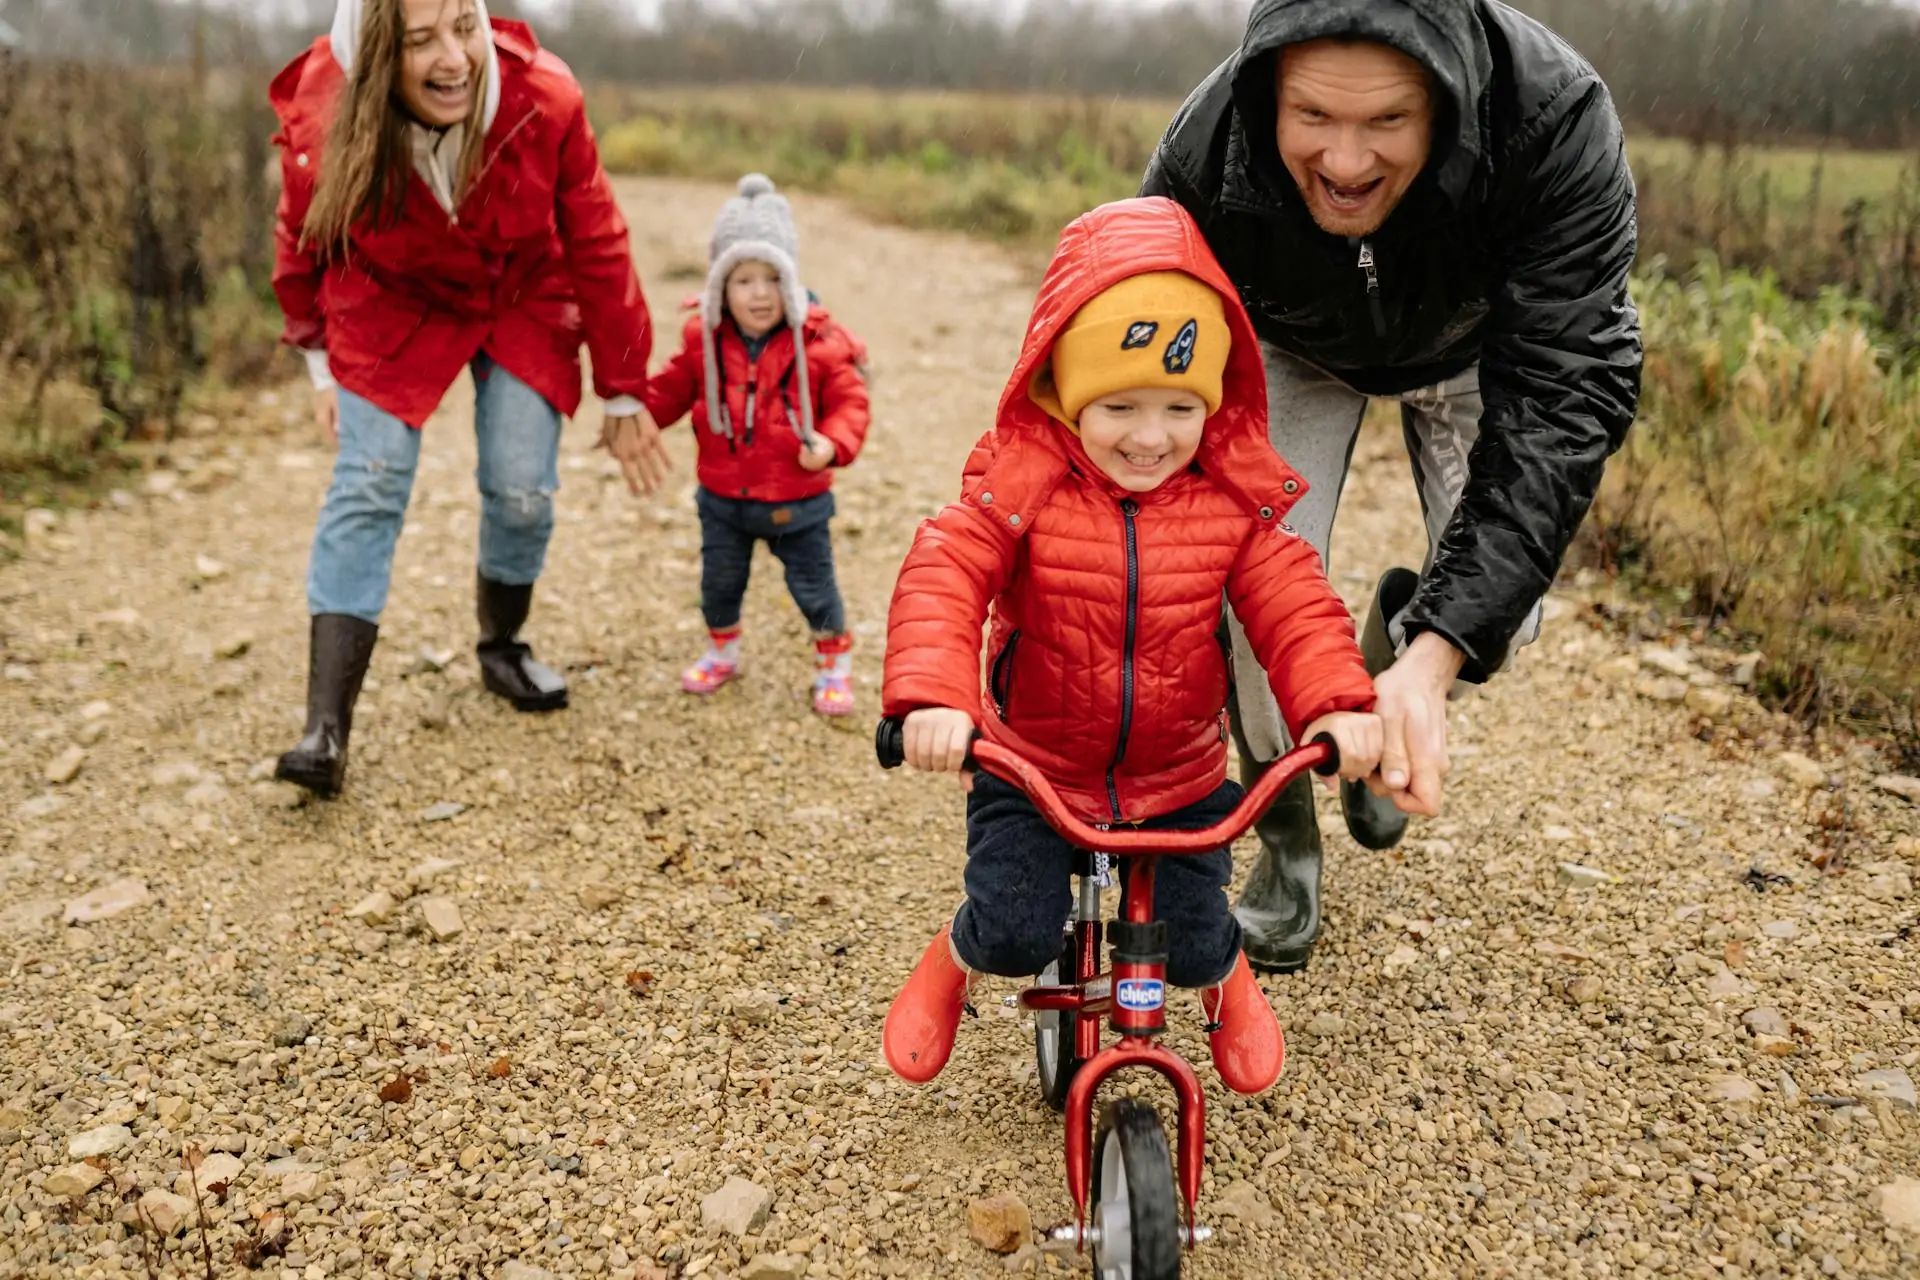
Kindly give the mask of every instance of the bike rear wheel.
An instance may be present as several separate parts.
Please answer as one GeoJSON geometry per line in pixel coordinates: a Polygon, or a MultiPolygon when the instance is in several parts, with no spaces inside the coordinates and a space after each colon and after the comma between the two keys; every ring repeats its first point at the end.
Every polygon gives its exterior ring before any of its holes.
{"type": "MultiPolygon", "coordinates": [[[[1082,1061],[1075,1054],[1079,1015],[1070,1011],[1041,1010],[1035,1013],[1035,1055],[1038,1081],[1045,1102],[1055,1113],[1064,1111],[1068,1091],[1082,1061]]],[[[1035,982],[1041,986],[1056,986],[1073,981],[1075,958],[1075,941],[1072,933],[1067,933],[1060,956],[1043,970],[1035,982]]]]}

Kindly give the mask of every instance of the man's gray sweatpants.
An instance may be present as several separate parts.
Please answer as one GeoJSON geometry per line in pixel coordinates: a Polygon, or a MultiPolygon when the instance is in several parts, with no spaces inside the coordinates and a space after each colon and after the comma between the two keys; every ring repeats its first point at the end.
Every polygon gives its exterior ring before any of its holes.
{"type": "MultiPolygon", "coordinates": [[[[1283,459],[1306,480],[1309,488],[1286,517],[1287,523],[1317,549],[1331,577],[1330,540],[1341,491],[1369,399],[1333,376],[1263,343],[1262,352],[1268,386],[1270,440],[1283,459]]],[[[1428,534],[1429,547],[1423,573],[1465,487],[1469,452],[1477,439],[1482,407],[1477,364],[1446,382],[1398,395],[1406,444],[1428,534]]],[[[1254,675],[1262,670],[1237,619],[1230,619],[1240,726],[1253,756],[1262,763],[1276,758],[1288,748],[1287,734],[1267,680],[1254,675]]],[[[1536,602],[1507,655],[1538,637],[1540,605],[1536,602]]],[[[1389,621],[1389,632],[1404,651],[1400,618],[1389,621]]]]}

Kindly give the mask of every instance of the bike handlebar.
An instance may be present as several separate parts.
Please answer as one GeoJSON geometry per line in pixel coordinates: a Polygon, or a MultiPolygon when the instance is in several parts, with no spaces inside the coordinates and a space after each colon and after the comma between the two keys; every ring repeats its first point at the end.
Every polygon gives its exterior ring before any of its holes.
{"type": "MultiPolygon", "coordinates": [[[[1053,786],[1029,760],[1014,751],[976,737],[968,752],[967,767],[987,771],[1024,791],[1050,826],[1070,843],[1081,848],[1116,855],[1173,855],[1209,853],[1237,840],[1265,813],[1282,788],[1309,769],[1325,777],[1338,773],[1339,752],[1331,736],[1323,733],[1307,744],[1287,753],[1266,769],[1231,813],[1210,827],[1194,830],[1107,829],[1090,824],[1074,815],[1053,786]]],[[[875,753],[882,767],[891,770],[905,764],[904,723],[900,716],[881,719],[875,734],[875,753]]]]}

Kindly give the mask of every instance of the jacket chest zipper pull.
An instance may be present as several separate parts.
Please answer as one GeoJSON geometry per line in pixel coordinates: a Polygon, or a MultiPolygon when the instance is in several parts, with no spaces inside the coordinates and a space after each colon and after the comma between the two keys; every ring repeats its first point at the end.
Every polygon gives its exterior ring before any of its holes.
{"type": "Polygon", "coordinates": [[[755,409],[757,394],[757,381],[749,381],[746,388],[745,411],[745,436],[748,443],[752,442],[754,426],[755,409]]]}
{"type": "Polygon", "coordinates": [[[1364,273],[1370,313],[1377,338],[1383,339],[1387,336],[1382,305],[1379,278],[1375,255],[1370,240],[1364,238],[1359,241],[1358,267],[1364,273]]]}

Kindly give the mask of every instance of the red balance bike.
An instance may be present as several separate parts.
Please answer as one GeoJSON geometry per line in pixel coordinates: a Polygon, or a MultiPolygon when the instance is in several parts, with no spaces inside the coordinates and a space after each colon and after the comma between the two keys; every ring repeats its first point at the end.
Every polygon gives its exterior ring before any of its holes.
{"type": "MultiPolygon", "coordinates": [[[[1195,1216],[1205,1154],[1203,1090],[1191,1065],[1156,1039],[1165,1029],[1165,925],[1153,921],[1155,866],[1159,857],[1207,853],[1232,843],[1250,828],[1284,786],[1309,768],[1325,776],[1338,772],[1338,752],[1330,738],[1323,734],[1268,768],[1231,814],[1209,828],[1185,831],[1143,830],[1088,824],[1073,815],[1044,776],[1028,760],[998,745],[976,739],[967,762],[1021,788],[1060,836],[1087,853],[1060,957],[1011,1003],[1035,1013],[1036,1060],[1042,1096],[1065,1116],[1066,1172],[1077,1220],[1053,1229],[1052,1237],[1090,1251],[1098,1280],[1169,1280],[1178,1276],[1183,1251],[1213,1237],[1195,1216]],[[1151,1105],[1129,1097],[1110,1101],[1090,1136],[1092,1103],[1101,1083],[1128,1066],[1150,1069],[1169,1080],[1178,1102],[1177,1163],[1172,1160],[1159,1114],[1151,1105]],[[1113,884],[1113,859],[1123,858],[1127,885],[1124,918],[1102,927],[1100,890],[1113,884]],[[1101,1017],[1107,1017],[1119,1039],[1102,1049],[1101,1017]],[[1102,934],[1114,953],[1111,971],[1102,970],[1102,934]]],[[[892,717],[879,723],[875,748],[883,768],[904,764],[903,722],[892,717]]]]}

